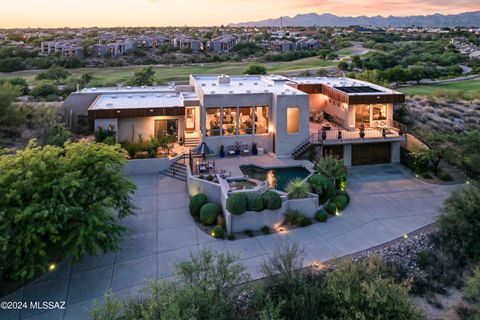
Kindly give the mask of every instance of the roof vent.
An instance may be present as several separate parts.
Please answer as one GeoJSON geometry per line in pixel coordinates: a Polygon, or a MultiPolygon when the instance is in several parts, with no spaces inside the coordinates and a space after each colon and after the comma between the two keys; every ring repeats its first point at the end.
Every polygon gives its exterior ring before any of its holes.
{"type": "Polygon", "coordinates": [[[212,86],[216,86],[216,83],[212,83],[212,86]]]}
{"type": "Polygon", "coordinates": [[[222,75],[218,77],[218,83],[221,84],[229,84],[230,82],[230,76],[223,74],[222,75]]]}
{"type": "Polygon", "coordinates": [[[113,106],[113,103],[108,103],[105,105],[109,107],[113,106]]]}
{"type": "Polygon", "coordinates": [[[206,86],[206,83],[201,83],[201,86],[204,87],[206,86]]]}
{"type": "Polygon", "coordinates": [[[241,82],[240,81],[239,86],[243,86],[243,83],[241,82]]]}
{"type": "Polygon", "coordinates": [[[128,98],[132,98],[132,95],[128,95],[128,98]]]}
{"type": "Polygon", "coordinates": [[[231,90],[227,93],[232,94],[235,92],[232,90],[231,90]]]}
{"type": "Polygon", "coordinates": [[[252,83],[256,86],[258,85],[258,82],[256,82],[252,83]]]}
{"type": "Polygon", "coordinates": [[[269,91],[270,90],[266,89],[265,88],[264,93],[269,93],[269,91]]]}
{"type": "Polygon", "coordinates": [[[246,90],[246,93],[249,94],[251,93],[251,90],[246,90]]]}
{"type": "Polygon", "coordinates": [[[111,96],[112,99],[116,99],[118,97],[114,95],[111,96]]]}
{"type": "Polygon", "coordinates": [[[210,94],[215,94],[215,91],[210,91],[210,94]]]}

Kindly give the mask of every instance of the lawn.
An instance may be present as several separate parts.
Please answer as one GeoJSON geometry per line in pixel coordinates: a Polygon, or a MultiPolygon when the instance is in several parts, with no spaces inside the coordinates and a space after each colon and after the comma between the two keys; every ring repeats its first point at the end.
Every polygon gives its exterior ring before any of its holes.
{"type": "Polygon", "coordinates": [[[424,85],[401,88],[397,89],[409,96],[417,95],[426,96],[436,96],[452,94],[460,94],[468,98],[479,97],[480,87],[480,80],[467,80],[465,81],[461,81],[449,83],[429,85],[424,85]]]}
{"type": "MultiPolygon", "coordinates": [[[[166,83],[172,81],[188,80],[189,74],[242,74],[252,62],[226,62],[222,63],[196,64],[178,66],[172,65],[157,65],[153,67],[156,72],[155,77],[155,81],[162,83],[166,83]]],[[[143,66],[130,66],[126,67],[98,68],[85,68],[69,70],[72,74],[78,76],[81,72],[86,71],[90,72],[95,76],[94,83],[106,85],[114,85],[119,82],[123,82],[129,79],[133,74],[134,70],[141,68],[143,66]]],[[[315,70],[336,65],[335,62],[321,60],[316,57],[311,57],[288,62],[276,62],[262,63],[267,69],[268,73],[276,73],[299,72],[310,70],[315,70]]],[[[42,71],[36,70],[30,70],[11,73],[0,73],[0,79],[16,77],[24,77],[31,85],[36,83],[35,76],[42,71]]]]}

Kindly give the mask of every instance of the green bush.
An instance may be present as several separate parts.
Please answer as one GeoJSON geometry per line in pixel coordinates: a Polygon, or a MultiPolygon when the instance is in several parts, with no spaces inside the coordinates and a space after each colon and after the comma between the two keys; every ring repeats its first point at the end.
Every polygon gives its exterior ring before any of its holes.
{"type": "Polygon", "coordinates": [[[319,210],[318,210],[315,215],[315,219],[320,222],[324,222],[327,221],[328,217],[328,213],[323,209],[319,210]]]}
{"type": "Polygon", "coordinates": [[[429,251],[427,250],[422,250],[417,254],[416,261],[417,264],[420,268],[425,269],[432,263],[432,257],[429,251]]]}
{"type": "Polygon", "coordinates": [[[199,216],[201,207],[208,202],[208,199],[206,195],[202,193],[199,193],[192,197],[189,204],[189,209],[192,216],[199,216]]]}
{"type": "Polygon", "coordinates": [[[304,227],[312,224],[312,221],[306,217],[302,215],[302,216],[298,218],[297,222],[297,226],[300,227],[304,227]]]}
{"type": "Polygon", "coordinates": [[[350,194],[349,196],[348,192],[340,190],[335,193],[336,196],[341,195],[345,196],[347,201],[347,204],[350,203],[350,194]]]}
{"type": "Polygon", "coordinates": [[[337,205],[332,201],[331,200],[325,208],[325,210],[326,210],[328,214],[333,215],[335,215],[337,211],[337,205]]]}
{"type": "Polygon", "coordinates": [[[306,217],[299,212],[297,211],[289,211],[285,214],[285,218],[284,222],[289,224],[291,225],[295,225],[299,227],[304,227],[309,225],[312,224],[311,220],[306,217]]]}
{"type": "Polygon", "coordinates": [[[254,211],[259,212],[263,210],[264,210],[264,205],[262,197],[260,194],[253,192],[249,192],[251,193],[247,193],[247,210],[250,211],[254,211]]]}
{"type": "Polygon", "coordinates": [[[253,237],[254,235],[253,231],[248,229],[244,231],[245,235],[247,235],[249,237],[253,237]]]}
{"type": "Polygon", "coordinates": [[[334,197],[333,201],[338,209],[340,210],[344,210],[346,208],[347,204],[347,198],[343,195],[338,195],[334,197]]]}
{"type": "Polygon", "coordinates": [[[229,235],[228,233],[227,239],[231,241],[235,240],[236,238],[235,234],[231,233],[229,235]]]}
{"type": "Polygon", "coordinates": [[[438,176],[442,181],[448,182],[453,181],[453,177],[449,174],[445,172],[441,172],[438,176]]]}
{"type": "Polygon", "coordinates": [[[326,202],[329,199],[335,194],[335,187],[332,179],[324,176],[322,175],[316,174],[311,177],[310,176],[309,182],[315,192],[319,197],[319,203],[322,204],[326,202]]]}
{"type": "Polygon", "coordinates": [[[280,209],[282,205],[282,201],[279,194],[276,192],[269,190],[262,195],[263,200],[265,209],[270,210],[275,210],[280,209]]]}
{"type": "Polygon", "coordinates": [[[211,233],[211,235],[215,238],[223,238],[224,234],[224,230],[223,230],[222,226],[218,225],[216,225],[213,229],[211,233]]]}
{"type": "Polygon", "coordinates": [[[247,199],[245,193],[232,193],[228,198],[226,204],[227,210],[232,214],[239,215],[244,213],[247,209],[247,199]]]}
{"type": "Polygon", "coordinates": [[[201,223],[205,225],[209,225],[213,224],[216,220],[217,215],[220,214],[221,210],[219,206],[217,204],[211,203],[206,203],[201,207],[200,214],[200,219],[201,223]]]}

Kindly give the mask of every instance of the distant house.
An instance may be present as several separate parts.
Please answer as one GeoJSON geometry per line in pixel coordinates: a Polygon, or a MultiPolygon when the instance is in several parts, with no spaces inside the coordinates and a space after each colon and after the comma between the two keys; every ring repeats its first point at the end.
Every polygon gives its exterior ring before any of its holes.
{"type": "Polygon", "coordinates": [[[56,54],[63,57],[74,57],[72,56],[82,57],[84,54],[84,49],[81,45],[81,39],[73,39],[71,40],[64,40],[50,41],[42,42],[40,46],[40,54],[46,56],[53,54],[56,54]]]}
{"type": "Polygon", "coordinates": [[[175,48],[179,48],[180,50],[189,49],[194,53],[198,53],[202,48],[202,44],[200,40],[190,38],[190,37],[184,35],[180,36],[179,36],[174,39],[174,46],[175,48]]]}
{"type": "Polygon", "coordinates": [[[356,32],[362,34],[385,34],[386,32],[386,30],[382,28],[374,28],[368,27],[356,26],[352,29],[356,32]]]}
{"type": "Polygon", "coordinates": [[[313,39],[303,38],[299,40],[296,42],[297,49],[302,50],[318,50],[320,47],[320,41],[316,39],[313,39]]]}
{"type": "Polygon", "coordinates": [[[270,42],[270,50],[278,52],[286,52],[290,51],[295,50],[295,45],[293,42],[286,40],[275,40],[270,42]]]}
{"type": "Polygon", "coordinates": [[[237,43],[237,39],[235,36],[231,35],[227,35],[223,36],[217,37],[209,41],[209,50],[216,53],[226,53],[231,51],[236,44],[237,43]]]}
{"type": "Polygon", "coordinates": [[[143,35],[135,39],[134,42],[135,47],[152,48],[157,48],[164,44],[169,43],[169,39],[163,36],[157,35],[159,36],[153,36],[143,35]]]}

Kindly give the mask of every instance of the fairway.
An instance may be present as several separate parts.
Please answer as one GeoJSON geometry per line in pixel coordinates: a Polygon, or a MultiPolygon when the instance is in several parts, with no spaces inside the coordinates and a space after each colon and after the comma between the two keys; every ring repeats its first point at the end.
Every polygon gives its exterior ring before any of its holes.
{"type": "Polygon", "coordinates": [[[467,80],[465,81],[460,81],[456,82],[439,84],[431,85],[424,85],[401,88],[397,89],[409,96],[417,95],[424,96],[436,96],[440,94],[450,93],[460,93],[469,98],[478,97],[480,90],[480,80],[467,80]]]}
{"type": "MultiPolygon", "coordinates": [[[[155,71],[155,81],[159,83],[166,83],[170,81],[175,81],[188,80],[189,74],[243,74],[250,64],[254,62],[225,62],[223,63],[217,63],[182,65],[151,65],[155,71]]],[[[133,74],[134,70],[140,69],[145,66],[129,66],[125,67],[97,68],[87,68],[73,69],[69,70],[75,77],[83,72],[87,71],[92,73],[94,77],[92,84],[97,85],[114,85],[128,80],[133,74]]],[[[314,71],[327,67],[335,66],[336,62],[322,60],[317,57],[311,57],[288,62],[277,62],[259,63],[267,68],[267,73],[277,73],[300,72],[309,70],[314,71]]],[[[36,82],[35,77],[42,70],[30,70],[10,73],[0,73],[0,79],[19,77],[23,77],[33,86],[36,82]]]]}

